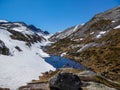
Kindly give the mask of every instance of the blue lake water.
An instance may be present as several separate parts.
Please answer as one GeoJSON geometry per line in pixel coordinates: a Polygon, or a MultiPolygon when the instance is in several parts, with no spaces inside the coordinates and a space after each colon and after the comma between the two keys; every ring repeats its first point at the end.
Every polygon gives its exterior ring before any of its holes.
{"type": "Polygon", "coordinates": [[[85,69],[85,67],[79,63],[64,57],[57,56],[53,55],[49,56],[51,57],[46,57],[44,58],[46,62],[50,64],[57,69],[60,68],[67,67],[71,67],[77,69],[85,69]]]}

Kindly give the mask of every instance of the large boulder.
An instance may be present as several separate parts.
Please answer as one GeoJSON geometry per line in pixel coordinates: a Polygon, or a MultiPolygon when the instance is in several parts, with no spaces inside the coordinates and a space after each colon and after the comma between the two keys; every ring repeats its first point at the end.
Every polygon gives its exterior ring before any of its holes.
{"type": "Polygon", "coordinates": [[[49,82],[50,88],[50,90],[82,90],[81,87],[82,84],[78,76],[71,73],[61,73],[59,74],[58,74],[51,78],[49,82]]]}

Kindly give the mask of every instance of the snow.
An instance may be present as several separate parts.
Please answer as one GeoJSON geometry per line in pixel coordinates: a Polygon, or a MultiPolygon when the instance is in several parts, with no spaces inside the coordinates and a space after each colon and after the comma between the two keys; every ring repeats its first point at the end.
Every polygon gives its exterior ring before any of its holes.
{"type": "Polygon", "coordinates": [[[25,35],[27,34],[30,35],[34,35],[35,33],[27,28],[27,27],[20,23],[14,23],[14,25],[18,25],[18,26],[11,29],[12,30],[17,31],[25,35]]]}
{"type": "Polygon", "coordinates": [[[78,51],[77,49],[77,53],[80,52],[81,52],[87,49],[92,46],[96,46],[96,44],[94,43],[90,43],[88,44],[82,45],[82,46],[78,51]]]}
{"type": "Polygon", "coordinates": [[[61,54],[61,58],[62,57],[65,55],[66,55],[67,52],[65,52],[61,54]]]}
{"type": "Polygon", "coordinates": [[[83,39],[84,38],[80,38],[81,42],[83,39]]]}
{"type": "Polygon", "coordinates": [[[91,32],[90,35],[94,34],[96,32],[91,32]]]}
{"type": "Polygon", "coordinates": [[[95,37],[98,38],[99,38],[106,33],[106,31],[103,31],[99,32],[99,34],[95,37]]]}
{"type": "Polygon", "coordinates": [[[27,30],[27,28],[23,26],[21,27],[16,27],[12,29],[12,30],[20,32],[24,34],[25,36],[25,34],[32,35],[35,33],[30,30],[27,30]]]}
{"type": "Polygon", "coordinates": [[[81,52],[90,45],[87,44],[85,45],[76,52],[81,52]]]}
{"type": "Polygon", "coordinates": [[[115,29],[116,29],[120,28],[120,25],[119,25],[114,28],[115,29]]]}
{"type": "Polygon", "coordinates": [[[112,21],[112,23],[113,23],[117,21],[112,21]]]}
{"type": "Polygon", "coordinates": [[[41,45],[45,45],[49,42],[36,43],[31,45],[33,46],[29,47],[24,44],[26,43],[25,42],[11,39],[9,35],[12,35],[6,30],[0,29],[0,40],[2,40],[8,48],[9,48],[12,55],[13,56],[8,56],[0,55],[0,87],[10,88],[11,90],[15,90],[19,87],[26,84],[26,83],[32,81],[30,80],[37,79],[41,74],[42,73],[51,70],[55,70],[55,68],[46,62],[45,61],[43,58],[44,57],[49,57],[49,55],[42,51],[41,46],[41,45]],[[20,52],[14,47],[17,46],[23,51],[21,52],[20,52]]]}
{"type": "Polygon", "coordinates": [[[79,25],[76,25],[74,29],[73,30],[74,33],[77,29],[79,25]]]}
{"type": "Polygon", "coordinates": [[[5,20],[4,20],[0,20],[0,22],[9,22],[5,20]]]}

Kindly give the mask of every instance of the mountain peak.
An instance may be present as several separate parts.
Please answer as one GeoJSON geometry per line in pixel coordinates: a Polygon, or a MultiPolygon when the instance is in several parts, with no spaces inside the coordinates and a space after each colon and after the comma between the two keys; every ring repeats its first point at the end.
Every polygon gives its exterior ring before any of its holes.
{"type": "Polygon", "coordinates": [[[6,20],[0,20],[0,23],[5,23],[9,21],[6,20]]]}

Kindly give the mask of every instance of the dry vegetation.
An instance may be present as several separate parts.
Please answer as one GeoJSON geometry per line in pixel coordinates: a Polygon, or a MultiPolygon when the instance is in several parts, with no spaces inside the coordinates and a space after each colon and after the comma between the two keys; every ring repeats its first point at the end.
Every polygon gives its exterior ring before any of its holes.
{"type": "Polygon", "coordinates": [[[120,82],[120,51],[120,30],[118,29],[116,30],[110,30],[107,35],[106,35],[99,39],[94,39],[93,41],[93,36],[87,36],[92,38],[87,38],[84,40],[79,42],[71,41],[70,39],[66,38],[61,40],[54,44],[50,47],[48,49],[49,53],[59,55],[63,52],[67,52],[67,53],[65,57],[67,57],[71,59],[75,60],[81,63],[89,68],[94,71],[114,81],[120,82]],[[94,42],[99,44],[103,43],[105,44],[99,47],[90,47],[86,50],[82,52],[76,52],[82,47],[71,48],[71,46],[74,46],[80,44],[84,44],[84,45],[91,42],[94,42]]]}

